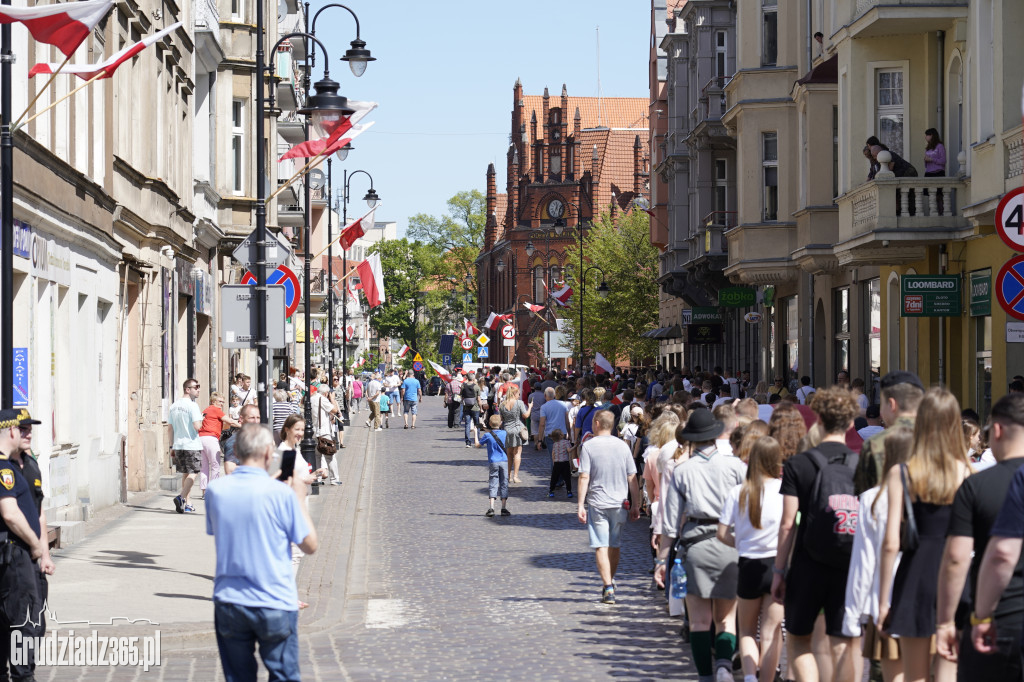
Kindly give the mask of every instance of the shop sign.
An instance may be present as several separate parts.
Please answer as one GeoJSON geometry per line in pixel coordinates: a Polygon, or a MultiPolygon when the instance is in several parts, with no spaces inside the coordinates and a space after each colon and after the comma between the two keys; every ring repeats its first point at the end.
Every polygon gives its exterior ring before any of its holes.
{"type": "Polygon", "coordinates": [[[976,271],[970,273],[969,286],[969,309],[971,317],[986,316],[991,315],[991,269],[976,271]]]}
{"type": "Polygon", "coordinates": [[[687,343],[695,345],[720,344],[724,342],[724,329],[722,323],[694,323],[687,326],[687,343]]]}
{"type": "Polygon", "coordinates": [[[714,307],[693,307],[690,325],[717,324],[721,322],[718,308],[714,307]]]}
{"type": "Polygon", "coordinates": [[[31,226],[19,220],[13,220],[13,254],[28,259],[31,255],[32,243],[33,235],[31,226]]]}
{"type": "Polygon", "coordinates": [[[901,276],[901,317],[932,317],[959,316],[961,312],[960,276],[925,275],[927,276],[901,276]]]}
{"type": "Polygon", "coordinates": [[[729,287],[719,290],[718,299],[719,306],[726,307],[750,307],[756,304],[756,293],[754,289],[747,287],[729,287]]]}
{"type": "Polygon", "coordinates": [[[763,290],[762,297],[762,302],[765,307],[768,308],[772,307],[774,304],[775,292],[775,286],[768,286],[763,290]]]}
{"type": "Polygon", "coordinates": [[[64,286],[71,286],[71,251],[69,246],[59,244],[54,240],[35,232],[32,236],[30,259],[31,263],[31,276],[38,278],[51,281],[64,286]]]}

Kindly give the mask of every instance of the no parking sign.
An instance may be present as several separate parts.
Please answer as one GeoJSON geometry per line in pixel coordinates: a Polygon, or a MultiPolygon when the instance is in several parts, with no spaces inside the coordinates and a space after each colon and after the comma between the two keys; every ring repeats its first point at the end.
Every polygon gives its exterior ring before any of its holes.
{"type": "Polygon", "coordinates": [[[1024,256],[1016,256],[1005,263],[996,278],[995,287],[999,303],[1009,316],[1024,321],[1024,256]]]}

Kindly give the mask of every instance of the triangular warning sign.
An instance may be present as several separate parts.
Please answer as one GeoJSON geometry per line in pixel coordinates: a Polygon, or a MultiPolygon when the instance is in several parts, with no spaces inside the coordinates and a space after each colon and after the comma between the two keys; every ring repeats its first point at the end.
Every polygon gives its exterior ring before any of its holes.
{"type": "Polygon", "coordinates": [[[422,362],[422,358],[420,354],[418,353],[417,352],[413,359],[414,362],[422,362]]]}

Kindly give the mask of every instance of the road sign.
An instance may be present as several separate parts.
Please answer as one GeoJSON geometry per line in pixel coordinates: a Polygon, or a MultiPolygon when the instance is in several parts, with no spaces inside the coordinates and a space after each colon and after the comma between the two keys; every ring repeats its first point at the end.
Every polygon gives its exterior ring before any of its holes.
{"type": "MultiPolygon", "coordinates": [[[[282,285],[285,291],[285,300],[286,304],[285,317],[290,317],[295,313],[299,306],[301,290],[297,276],[286,266],[281,265],[273,272],[267,276],[267,285],[282,285]]],[[[256,285],[256,276],[250,271],[246,271],[241,280],[242,285],[256,285]]]]}
{"type": "MultiPolygon", "coordinates": [[[[279,233],[273,233],[267,230],[268,242],[265,249],[268,272],[272,271],[289,260],[292,252],[291,246],[286,238],[279,233]]],[[[233,257],[248,269],[257,262],[256,230],[254,230],[232,253],[233,257]]]]}
{"type": "Polygon", "coordinates": [[[477,357],[481,359],[489,357],[489,348],[486,346],[480,346],[477,350],[477,357]]]}
{"type": "MultiPolygon", "coordinates": [[[[256,348],[257,335],[257,312],[254,304],[256,292],[249,284],[223,285],[221,289],[221,345],[225,348],[256,348]]],[[[285,348],[285,288],[281,286],[270,286],[266,291],[266,328],[263,334],[267,339],[267,347],[272,348],[285,348]]]]}
{"type": "Polygon", "coordinates": [[[513,339],[506,338],[504,339],[503,340],[503,346],[510,347],[514,347],[515,345],[515,341],[514,337],[513,339]]]}
{"type": "Polygon", "coordinates": [[[415,362],[422,362],[423,359],[420,353],[417,352],[414,357],[413,360],[415,362]]]}
{"type": "Polygon", "coordinates": [[[506,326],[502,328],[501,333],[503,339],[508,340],[514,340],[516,335],[515,327],[511,326],[506,326]]]}
{"type": "Polygon", "coordinates": [[[12,368],[13,388],[13,405],[16,407],[27,407],[29,403],[29,380],[28,351],[27,347],[13,348],[13,364],[12,368]]]}
{"type": "Polygon", "coordinates": [[[472,338],[467,337],[467,338],[462,339],[460,346],[465,350],[471,350],[474,344],[472,338]]]}
{"type": "Polygon", "coordinates": [[[442,360],[442,365],[446,366],[450,366],[452,363],[452,358],[451,354],[442,354],[441,358],[442,360]]]}
{"type": "Polygon", "coordinates": [[[476,339],[478,343],[482,346],[486,346],[489,342],[489,337],[485,333],[481,333],[476,339]]]}
{"type": "Polygon", "coordinates": [[[465,365],[473,362],[473,354],[471,353],[464,353],[462,359],[463,365],[465,365]]]}
{"type": "Polygon", "coordinates": [[[903,275],[901,279],[901,317],[932,317],[959,316],[961,312],[961,299],[960,276],[935,275],[915,276],[903,275]]]}
{"type": "Polygon", "coordinates": [[[423,371],[424,367],[423,363],[420,361],[414,361],[412,367],[414,371],[419,372],[423,371]]]}
{"type": "Polygon", "coordinates": [[[1024,252],[1024,187],[1018,187],[1004,195],[998,205],[995,214],[996,229],[1001,239],[1013,250],[1017,252],[1024,252]]]}
{"type": "Polygon", "coordinates": [[[693,313],[692,309],[686,308],[681,311],[681,325],[688,325],[692,323],[692,319],[693,313]]]}
{"type": "Polygon", "coordinates": [[[1024,256],[1016,256],[1005,263],[996,278],[995,289],[999,303],[1008,315],[1019,320],[1024,320],[1024,256]]]}

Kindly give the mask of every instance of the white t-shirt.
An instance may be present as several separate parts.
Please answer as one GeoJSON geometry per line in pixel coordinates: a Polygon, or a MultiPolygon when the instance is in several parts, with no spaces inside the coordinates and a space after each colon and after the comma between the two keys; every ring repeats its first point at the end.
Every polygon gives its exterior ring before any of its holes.
{"type": "Polygon", "coordinates": [[[715,445],[719,453],[731,457],[735,455],[731,444],[728,438],[723,439],[715,439],[715,445]]]}
{"type": "Polygon", "coordinates": [[[736,546],[739,556],[754,559],[773,558],[777,552],[778,537],[783,508],[783,498],[781,494],[781,479],[770,479],[764,483],[761,510],[761,529],[757,529],[752,526],[746,508],[741,512],[739,506],[739,496],[742,485],[736,486],[729,491],[719,522],[733,527],[736,540],[736,546]]]}
{"type": "Polygon", "coordinates": [[[738,379],[731,377],[725,380],[728,385],[730,390],[730,394],[733,399],[739,398],[739,391],[740,389],[738,379]]]}
{"type": "Polygon", "coordinates": [[[856,397],[859,406],[862,411],[866,411],[869,405],[868,399],[866,395],[862,393],[858,393],[856,397]]]}
{"type": "Polygon", "coordinates": [[[711,409],[713,410],[721,405],[724,405],[731,402],[734,399],[731,397],[720,397],[712,404],[711,409]]]}
{"type": "Polygon", "coordinates": [[[885,430],[884,427],[877,425],[869,425],[857,431],[858,435],[860,435],[863,440],[866,440],[872,436],[885,430]]]}
{"type": "Polygon", "coordinates": [[[805,405],[810,397],[812,395],[817,391],[811,386],[802,386],[797,390],[796,394],[799,404],[805,405]]]}
{"type": "Polygon", "coordinates": [[[252,404],[256,403],[257,397],[257,391],[251,387],[248,390],[244,389],[237,385],[232,385],[231,388],[232,394],[238,397],[241,401],[242,406],[252,403],[252,404]]]}
{"type": "Polygon", "coordinates": [[[774,406],[767,404],[758,404],[758,419],[768,423],[770,420],[774,410],[774,406]]]}
{"type": "Polygon", "coordinates": [[[383,380],[384,392],[391,393],[397,393],[402,382],[402,380],[396,375],[389,375],[383,380]]]}

